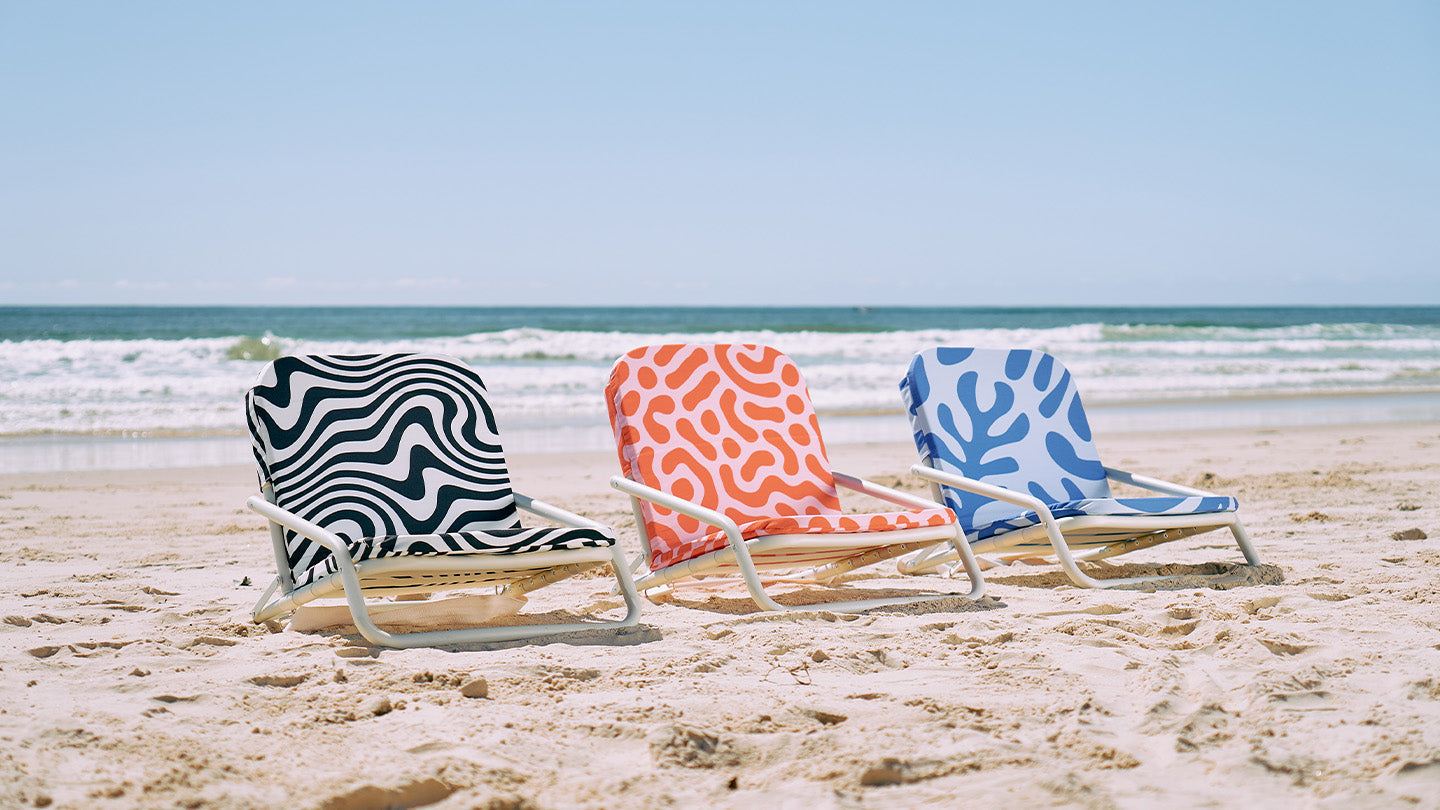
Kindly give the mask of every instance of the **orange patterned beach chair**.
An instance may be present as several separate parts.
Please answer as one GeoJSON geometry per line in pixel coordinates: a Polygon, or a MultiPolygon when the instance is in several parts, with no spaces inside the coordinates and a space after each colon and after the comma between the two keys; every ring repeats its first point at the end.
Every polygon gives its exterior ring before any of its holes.
{"type": "MultiPolygon", "coordinates": [[[[831,470],[809,395],[797,366],[781,352],[765,346],[672,344],[636,348],[615,362],[605,393],[623,475],[612,478],[612,486],[631,496],[644,552],[644,569],[636,583],[642,591],[668,585],[683,577],[740,573],[756,603],[765,610],[787,610],[764,591],[759,569],[813,569],[808,575],[823,583],[854,569],[940,543],[949,543],[964,564],[972,586],[970,599],[983,592],[981,573],[952,513],[936,503],[831,470]],[[898,505],[902,510],[875,514],[843,514],[837,485],[898,505]]],[[[844,611],[930,600],[949,594],[825,603],[825,608],[844,611]]]]}

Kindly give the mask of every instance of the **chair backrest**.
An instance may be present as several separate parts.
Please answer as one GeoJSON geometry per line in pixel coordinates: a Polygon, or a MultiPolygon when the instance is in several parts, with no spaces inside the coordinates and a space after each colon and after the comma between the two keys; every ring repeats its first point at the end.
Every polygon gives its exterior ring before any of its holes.
{"type": "MultiPolygon", "coordinates": [[[[616,361],[606,388],[606,400],[624,476],[719,512],[739,523],[775,516],[833,514],[841,511],[837,491],[810,398],[799,369],[782,352],[766,346],[675,344],[636,348],[616,361]]],[[[653,566],[658,558],[676,561],[669,551],[715,531],[693,519],[642,501],[641,516],[653,566]]]]}
{"type": "MultiPolygon", "coordinates": [[[[262,485],[272,485],[274,503],[351,541],[363,538],[519,527],[507,469],[482,381],[472,369],[452,357],[416,354],[282,356],[266,366],[246,397],[247,416],[262,485]]],[[[289,568],[296,576],[330,555],[323,547],[287,531],[285,535],[289,568]]]]}
{"type": "MultiPolygon", "coordinates": [[[[1031,495],[1048,504],[1088,498],[1106,498],[1112,496],[1072,374],[1051,356],[1041,351],[964,348],[931,348],[914,356],[900,385],[918,450],[925,462],[935,468],[1031,495]]],[[[944,486],[944,499],[966,528],[1023,513],[1019,507],[944,486]]]]}

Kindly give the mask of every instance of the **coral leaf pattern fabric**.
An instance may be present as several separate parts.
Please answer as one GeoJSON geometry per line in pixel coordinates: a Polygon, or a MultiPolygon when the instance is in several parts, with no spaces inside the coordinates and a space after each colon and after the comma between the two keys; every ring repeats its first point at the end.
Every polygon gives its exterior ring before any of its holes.
{"type": "MultiPolygon", "coordinates": [[[[623,474],[628,478],[714,510],[736,522],[745,538],[783,534],[880,531],[953,523],[947,510],[920,510],[869,515],[843,515],[818,424],[801,373],[790,359],[774,348],[752,345],[670,344],[637,348],[617,360],[605,391],[623,474]]],[[[676,512],[642,501],[641,512],[651,552],[650,567],[655,570],[719,549],[727,543],[724,533],[676,512]]]]}
{"type": "MultiPolygon", "coordinates": [[[[485,553],[519,554],[531,551],[610,546],[614,541],[607,533],[592,529],[523,528],[520,523],[491,409],[480,376],[460,361],[436,354],[284,356],[267,365],[246,398],[247,417],[262,484],[272,484],[277,505],[337,534],[346,541],[356,562],[386,556],[485,553]]],[[[296,586],[302,586],[338,569],[328,550],[287,530],[287,554],[296,586]]]]}
{"type": "MultiPolygon", "coordinates": [[[[1224,496],[1113,498],[1075,382],[1067,369],[1050,355],[1040,351],[942,347],[919,352],[913,359],[900,386],[918,452],[934,468],[1029,495],[1047,504],[1056,518],[1083,515],[1179,515],[1236,511],[1236,499],[1224,496]]],[[[956,513],[972,542],[1039,522],[1038,514],[1014,505],[944,486],[945,503],[956,513]]]]}

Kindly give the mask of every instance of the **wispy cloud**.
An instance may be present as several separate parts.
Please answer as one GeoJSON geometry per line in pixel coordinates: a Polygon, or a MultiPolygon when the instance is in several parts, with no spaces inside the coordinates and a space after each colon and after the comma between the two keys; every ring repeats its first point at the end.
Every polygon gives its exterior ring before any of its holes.
{"type": "Polygon", "coordinates": [[[463,286],[461,280],[455,277],[431,277],[427,278],[398,278],[389,282],[389,286],[400,289],[415,290],[459,289],[463,286]]]}
{"type": "Polygon", "coordinates": [[[169,290],[171,285],[167,282],[163,281],[136,281],[128,279],[118,279],[113,282],[113,286],[117,289],[124,290],[136,290],[146,292],[156,292],[169,290]]]}

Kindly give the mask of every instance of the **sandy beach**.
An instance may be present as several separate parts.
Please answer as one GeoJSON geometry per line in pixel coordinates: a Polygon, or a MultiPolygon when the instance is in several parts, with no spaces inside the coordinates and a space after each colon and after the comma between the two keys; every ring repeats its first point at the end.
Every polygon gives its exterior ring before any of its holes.
{"type": "MultiPolygon", "coordinates": [[[[248,466],[0,475],[0,685],[0,804],[6,807],[435,808],[684,807],[1379,807],[1440,807],[1440,422],[1098,436],[1107,464],[1232,494],[1269,570],[1262,576],[1162,590],[1083,591],[1049,567],[992,568],[986,598],[925,611],[838,615],[819,609],[783,614],[757,613],[738,587],[681,589],[673,603],[647,605],[637,630],[557,643],[401,651],[371,648],[357,637],[251,624],[248,611],[275,571],[264,521],[242,507],[255,482],[248,466]]],[[[618,467],[612,453],[513,455],[515,488],[612,525],[633,550],[630,503],[606,484],[618,467]]],[[[1129,567],[1200,572],[1241,559],[1226,533],[1218,531],[1121,558],[1129,567]]],[[[582,577],[537,592],[525,611],[618,617],[620,604],[603,577],[582,577]]],[[[921,491],[906,475],[914,449],[898,444],[842,444],[830,448],[836,469],[921,491]]],[[[852,587],[964,592],[964,580],[896,577],[893,564],[852,587]]]]}

